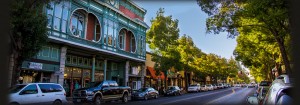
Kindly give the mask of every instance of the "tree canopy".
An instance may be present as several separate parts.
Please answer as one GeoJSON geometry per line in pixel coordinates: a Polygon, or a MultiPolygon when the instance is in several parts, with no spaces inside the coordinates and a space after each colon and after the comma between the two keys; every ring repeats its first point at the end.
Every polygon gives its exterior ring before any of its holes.
{"type": "Polygon", "coordinates": [[[291,74],[290,62],[289,55],[290,53],[288,48],[289,48],[286,42],[287,37],[289,37],[290,33],[288,18],[288,6],[286,0],[227,0],[197,0],[198,4],[204,12],[208,14],[209,16],[206,21],[207,33],[213,33],[217,34],[221,32],[228,32],[228,37],[234,38],[242,33],[250,33],[254,31],[269,36],[270,40],[276,42],[279,48],[280,54],[286,70],[287,74],[291,74]]]}
{"type": "Polygon", "coordinates": [[[19,76],[20,70],[21,65],[24,60],[32,57],[37,54],[42,47],[42,46],[47,44],[47,40],[48,38],[47,34],[48,30],[47,25],[47,17],[45,13],[44,14],[44,9],[49,1],[51,0],[13,0],[10,6],[11,6],[10,15],[11,19],[9,23],[10,27],[10,39],[12,44],[11,45],[11,53],[14,60],[10,62],[14,62],[13,67],[9,67],[13,70],[12,84],[16,84],[16,81],[19,76]]]}

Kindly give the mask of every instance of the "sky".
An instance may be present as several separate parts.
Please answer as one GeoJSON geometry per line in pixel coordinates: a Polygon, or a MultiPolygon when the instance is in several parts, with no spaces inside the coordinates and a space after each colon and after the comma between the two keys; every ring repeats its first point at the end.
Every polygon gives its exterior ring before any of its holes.
{"type": "MultiPolygon", "coordinates": [[[[227,33],[213,34],[207,34],[206,31],[206,20],[208,16],[206,13],[204,13],[198,5],[196,1],[197,0],[133,0],[137,5],[147,10],[147,12],[145,16],[144,20],[151,28],[151,24],[150,20],[156,17],[156,13],[159,9],[160,7],[164,8],[165,12],[165,16],[173,15],[172,16],[173,19],[178,19],[179,21],[179,27],[180,33],[178,34],[182,35],[185,34],[191,36],[196,46],[206,53],[213,53],[225,58],[230,59],[228,58],[233,57],[233,50],[235,49],[237,42],[236,44],[236,39],[227,38],[227,33]]],[[[150,52],[150,50],[147,44],[147,46],[146,50],[150,52]]]]}

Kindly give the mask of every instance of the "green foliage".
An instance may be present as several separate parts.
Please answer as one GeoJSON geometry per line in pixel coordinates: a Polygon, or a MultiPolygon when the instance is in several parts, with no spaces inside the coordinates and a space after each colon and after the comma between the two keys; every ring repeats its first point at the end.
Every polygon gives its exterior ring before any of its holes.
{"type": "Polygon", "coordinates": [[[146,42],[148,43],[151,50],[154,55],[151,60],[155,62],[155,67],[153,67],[157,70],[166,72],[168,70],[173,67],[178,70],[181,70],[180,59],[181,58],[180,53],[175,49],[178,45],[177,39],[179,38],[178,20],[177,19],[173,20],[171,16],[164,16],[164,9],[160,8],[157,13],[157,16],[153,19],[151,21],[152,24],[150,28],[147,32],[146,38],[146,42]]]}
{"type": "Polygon", "coordinates": [[[10,9],[10,18],[11,18],[9,23],[10,31],[11,52],[14,58],[13,59],[10,63],[14,62],[12,67],[13,71],[12,80],[12,85],[17,84],[17,80],[20,74],[21,67],[22,63],[25,59],[28,59],[36,55],[42,47],[42,46],[47,44],[48,37],[47,34],[48,29],[47,26],[47,17],[45,13],[44,12],[44,8],[48,3],[51,0],[14,0],[11,2],[10,9]]]}
{"type": "MultiPolygon", "coordinates": [[[[234,38],[235,37],[242,34],[246,35],[251,34],[257,33],[257,36],[265,35],[263,41],[267,40],[270,43],[274,42],[278,45],[282,61],[283,61],[286,68],[288,74],[290,74],[289,52],[288,45],[285,43],[288,38],[290,34],[289,24],[288,19],[288,6],[286,0],[225,0],[197,0],[198,4],[204,12],[206,12],[209,16],[206,22],[207,32],[209,33],[213,32],[213,33],[217,34],[221,32],[228,32],[228,37],[234,38]]],[[[245,53],[246,56],[264,54],[264,51],[252,51],[254,52],[245,53]]],[[[243,64],[248,65],[254,64],[254,66],[261,65],[256,63],[249,63],[251,59],[249,58],[244,60],[243,64]]],[[[247,47],[253,47],[250,43],[247,47]]],[[[260,42],[254,41],[258,44],[260,42]]],[[[262,41],[261,39],[257,41],[262,41]]],[[[259,50],[264,50],[263,48],[259,50]]]]}
{"type": "Polygon", "coordinates": [[[274,42],[273,38],[268,35],[253,30],[246,33],[242,32],[237,38],[237,45],[235,49],[234,54],[236,58],[236,60],[241,61],[244,65],[250,69],[251,73],[257,81],[257,78],[269,79],[268,75],[270,74],[271,70],[271,68],[275,66],[275,63],[281,63],[282,59],[280,57],[280,53],[278,45],[274,42]]]}
{"type": "Polygon", "coordinates": [[[47,32],[48,30],[46,26],[47,24],[47,18],[45,13],[43,13],[43,8],[46,2],[48,1],[24,0],[13,0],[12,4],[11,13],[11,19],[10,23],[11,35],[13,45],[13,49],[17,51],[20,55],[20,60],[30,58],[35,55],[36,55],[39,50],[40,50],[42,46],[46,44],[48,39],[47,32]]]}

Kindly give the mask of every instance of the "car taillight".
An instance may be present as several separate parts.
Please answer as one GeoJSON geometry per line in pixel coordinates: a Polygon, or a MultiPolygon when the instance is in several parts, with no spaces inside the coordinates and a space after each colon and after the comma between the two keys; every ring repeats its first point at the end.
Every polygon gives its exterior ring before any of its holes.
{"type": "Polygon", "coordinates": [[[64,96],[66,96],[66,92],[65,91],[64,96]]]}

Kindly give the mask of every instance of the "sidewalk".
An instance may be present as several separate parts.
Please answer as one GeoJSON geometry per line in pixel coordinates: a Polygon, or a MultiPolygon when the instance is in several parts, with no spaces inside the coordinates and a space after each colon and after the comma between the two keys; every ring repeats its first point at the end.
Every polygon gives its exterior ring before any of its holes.
{"type": "Polygon", "coordinates": [[[66,97],[67,101],[68,101],[68,105],[73,105],[72,98],[73,97],[66,97]]]}

